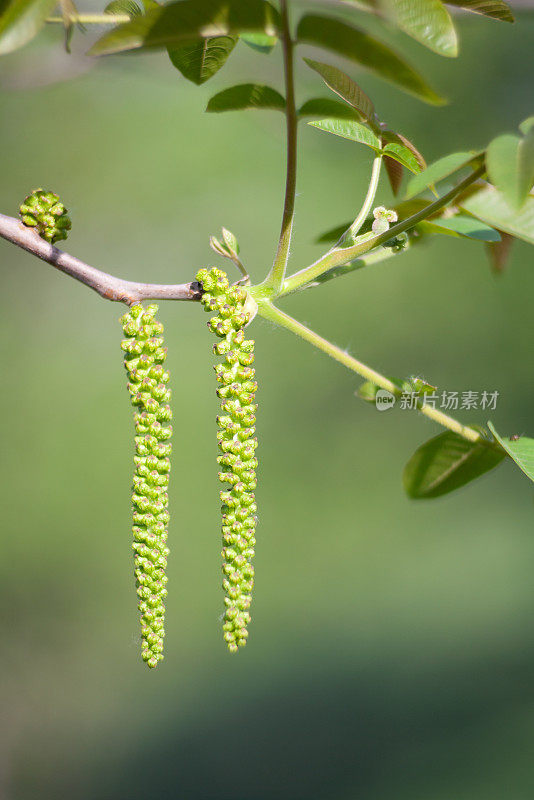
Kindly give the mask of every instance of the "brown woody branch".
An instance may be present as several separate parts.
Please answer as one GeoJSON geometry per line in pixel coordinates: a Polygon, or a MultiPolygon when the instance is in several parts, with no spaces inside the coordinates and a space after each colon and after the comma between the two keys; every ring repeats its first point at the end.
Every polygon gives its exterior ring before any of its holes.
{"type": "Polygon", "coordinates": [[[0,236],[34,255],[91,288],[104,298],[113,301],[123,302],[129,305],[147,299],[172,300],[198,300],[201,295],[201,288],[198,282],[166,285],[133,282],[116,277],[95,268],[60,250],[40,237],[34,229],[26,226],[18,219],[0,214],[0,236]]]}

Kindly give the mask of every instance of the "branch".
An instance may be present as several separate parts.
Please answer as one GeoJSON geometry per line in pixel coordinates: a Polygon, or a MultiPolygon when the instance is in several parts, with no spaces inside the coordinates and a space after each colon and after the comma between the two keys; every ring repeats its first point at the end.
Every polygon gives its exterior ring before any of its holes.
{"type": "Polygon", "coordinates": [[[284,295],[294,291],[318,277],[326,271],[349,262],[365,254],[413,227],[418,223],[450,203],[457,195],[480,178],[485,173],[486,169],[484,165],[478,168],[444,195],[418,212],[393,226],[387,231],[363,242],[347,248],[335,248],[331,250],[310,266],[303,269],[287,278],[284,283],[280,295],[284,295]]]}
{"type": "MultiPolygon", "coordinates": [[[[398,391],[398,387],[387,378],[353,357],[267,301],[263,301],[258,304],[258,313],[266,319],[278,325],[287,329],[324,352],[328,355],[366,380],[394,394],[398,391]]],[[[431,406],[418,403],[417,410],[422,414],[471,442],[476,442],[483,439],[482,435],[475,429],[465,425],[431,406]]]]}
{"type": "Polygon", "coordinates": [[[286,98],[287,164],[285,197],[281,231],[276,256],[270,272],[266,279],[265,284],[277,293],[283,282],[289,255],[294,218],[297,170],[297,136],[298,120],[295,102],[294,71],[293,58],[294,43],[291,37],[287,5],[287,0],[282,0],[281,6],[282,18],[282,43],[284,58],[284,71],[286,98]]]}
{"type": "Polygon", "coordinates": [[[118,278],[99,270],[60,250],[40,237],[34,229],[24,226],[18,219],[0,214],[0,236],[55,267],[61,271],[93,289],[102,297],[109,300],[123,302],[129,305],[148,299],[173,300],[198,300],[202,294],[198,282],[182,284],[166,285],[134,282],[118,278]]]}

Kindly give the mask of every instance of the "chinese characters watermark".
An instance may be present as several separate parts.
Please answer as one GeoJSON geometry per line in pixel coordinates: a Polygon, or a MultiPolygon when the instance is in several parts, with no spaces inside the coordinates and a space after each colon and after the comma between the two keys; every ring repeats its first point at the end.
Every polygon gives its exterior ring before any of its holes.
{"type": "Polygon", "coordinates": [[[410,392],[403,392],[396,397],[393,393],[381,389],[377,391],[375,399],[376,408],[381,411],[390,409],[398,402],[400,408],[404,410],[415,410],[422,407],[438,408],[445,411],[470,410],[495,410],[499,396],[499,391],[465,391],[461,392],[455,391],[436,391],[423,393],[414,391],[410,392]]]}

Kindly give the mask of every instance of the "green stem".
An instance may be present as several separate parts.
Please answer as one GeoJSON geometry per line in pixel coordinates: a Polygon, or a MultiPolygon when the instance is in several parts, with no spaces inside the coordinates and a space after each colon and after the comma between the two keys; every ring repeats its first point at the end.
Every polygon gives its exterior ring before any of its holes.
{"type": "Polygon", "coordinates": [[[279,297],[294,291],[304,284],[309,283],[328,270],[347,263],[392,239],[429,217],[448,204],[460,193],[483,175],[485,171],[484,164],[444,195],[415,214],[391,227],[387,232],[378,235],[366,241],[347,248],[341,248],[332,249],[313,264],[289,277],[284,283],[279,297]]]}
{"type": "MultiPolygon", "coordinates": [[[[91,24],[106,25],[113,25],[131,22],[131,17],[126,14],[105,14],[77,14],[73,20],[77,23],[84,25],[91,24]]],[[[64,20],[63,17],[57,16],[53,16],[46,19],[46,23],[56,23],[63,24],[64,20]]]]}
{"type": "MultiPolygon", "coordinates": [[[[382,154],[374,158],[368,191],[361,209],[359,213],[347,232],[350,236],[356,236],[364,223],[368,216],[374,201],[378,187],[382,162],[382,154]]],[[[345,233],[337,243],[338,244],[343,240],[345,233]]]]}
{"type": "Polygon", "coordinates": [[[291,37],[287,4],[287,0],[281,0],[282,38],[282,43],[284,58],[284,68],[286,100],[287,162],[285,197],[281,231],[276,256],[272,267],[265,281],[265,285],[276,294],[280,289],[284,280],[288,260],[291,241],[294,217],[297,169],[297,136],[298,120],[295,102],[294,71],[294,43],[291,37]]]}
{"type": "MultiPolygon", "coordinates": [[[[330,271],[328,270],[317,279],[307,284],[304,284],[293,290],[292,293],[304,290],[320,284],[328,280],[346,275],[365,267],[371,266],[407,252],[410,248],[410,243],[408,242],[402,251],[394,252],[393,248],[378,248],[367,254],[339,267],[334,268],[330,271]]],[[[265,296],[260,290],[257,295],[257,299],[262,300],[265,296]]],[[[282,291],[278,297],[284,297],[290,292],[282,291]]],[[[252,287],[251,293],[256,298],[255,288],[257,287],[252,287]]]]}
{"type": "MultiPolygon", "coordinates": [[[[351,356],[332,343],[317,334],[267,301],[260,301],[258,309],[258,313],[266,319],[285,328],[299,336],[365,379],[393,394],[398,394],[398,387],[387,378],[351,356]]],[[[473,443],[483,438],[475,429],[463,425],[456,420],[434,408],[426,405],[417,405],[420,413],[473,443]]]]}

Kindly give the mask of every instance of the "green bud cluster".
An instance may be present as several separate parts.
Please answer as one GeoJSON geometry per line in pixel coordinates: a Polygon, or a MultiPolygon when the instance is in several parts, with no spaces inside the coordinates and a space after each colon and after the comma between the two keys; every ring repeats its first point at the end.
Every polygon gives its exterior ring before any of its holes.
{"type": "Polygon", "coordinates": [[[209,321],[208,328],[222,340],[214,346],[214,353],[224,358],[215,368],[219,386],[217,393],[222,401],[222,414],[217,419],[219,430],[217,436],[222,455],[217,458],[221,468],[219,479],[231,487],[221,492],[223,551],[223,587],[225,591],[224,638],[231,652],[235,652],[247,642],[254,571],[251,560],[254,555],[256,518],[255,490],[257,461],[255,454],[258,440],[254,437],[256,404],[254,402],[257,385],[254,379],[254,340],[246,340],[243,329],[249,321],[249,314],[245,309],[247,294],[244,288],[230,285],[225,273],[215,268],[210,270],[201,269],[196,276],[203,289],[201,300],[206,312],[217,312],[209,321]]]}
{"type": "Polygon", "coordinates": [[[66,239],[71,228],[71,222],[67,210],[55,193],[41,189],[35,189],[23,202],[20,207],[20,213],[22,221],[26,226],[35,227],[40,236],[52,244],[58,241],[66,239]]]}
{"type": "Polygon", "coordinates": [[[163,657],[164,618],[165,608],[163,601],[167,595],[165,570],[167,565],[168,489],[171,447],[170,440],[172,429],[168,424],[172,416],[169,404],[171,393],[167,386],[169,375],[162,366],[167,352],[163,345],[163,325],[154,318],[159,306],[151,304],[145,308],[137,303],[120,319],[126,338],[120,345],[125,354],[125,366],[129,377],[128,388],[135,411],[134,418],[136,432],[135,441],[136,450],[133,484],[133,538],[134,562],[139,611],[141,615],[142,657],[149,667],[155,667],[163,657]]]}

